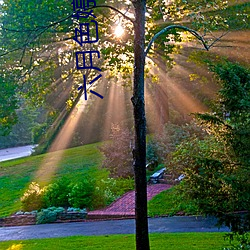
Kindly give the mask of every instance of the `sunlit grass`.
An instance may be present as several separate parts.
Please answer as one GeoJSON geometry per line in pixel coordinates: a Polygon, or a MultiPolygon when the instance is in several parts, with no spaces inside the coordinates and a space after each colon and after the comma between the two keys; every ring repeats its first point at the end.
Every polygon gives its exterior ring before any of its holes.
{"type": "MultiPolygon", "coordinates": [[[[16,241],[0,242],[0,249],[4,250],[15,249],[10,246],[22,246],[22,248],[16,249],[27,250],[60,250],[65,249],[75,250],[84,249],[88,250],[92,249],[111,250],[109,249],[120,250],[126,250],[135,249],[135,235],[109,235],[105,236],[82,236],[62,238],[31,240],[16,241]]],[[[166,234],[150,234],[150,240],[151,250],[220,250],[224,247],[229,245],[223,238],[224,233],[170,233],[166,234]]]]}
{"type": "MultiPolygon", "coordinates": [[[[21,208],[20,197],[23,195],[24,191],[32,181],[39,181],[35,177],[37,171],[41,163],[48,155],[44,154],[45,155],[31,156],[26,158],[3,162],[1,163],[0,172],[0,217],[5,216],[17,211],[21,208]]],[[[56,178],[65,177],[75,181],[81,180],[87,174],[95,175],[98,170],[98,175],[101,174],[98,168],[102,160],[102,156],[97,147],[101,143],[97,143],[69,149],[62,152],[62,158],[55,172],[48,181],[56,178]]],[[[53,152],[48,154],[52,157],[59,152],[53,152]]]]}

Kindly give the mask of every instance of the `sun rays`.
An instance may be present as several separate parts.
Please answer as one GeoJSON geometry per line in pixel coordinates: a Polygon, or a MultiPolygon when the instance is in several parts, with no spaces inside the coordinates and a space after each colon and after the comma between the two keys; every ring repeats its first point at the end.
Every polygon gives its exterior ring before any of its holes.
{"type": "MultiPolygon", "coordinates": [[[[87,101],[81,100],[71,112],[49,149],[48,152],[34,178],[39,182],[47,184],[56,173],[64,154],[64,150],[70,146],[73,138],[79,133],[82,141],[81,144],[86,144],[92,142],[92,138],[97,138],[96,140],[101,141],[109,139],[112,123],[133,127],[133,121],[132,104],[130,100],[132,95],[131,91],[122,86],[126,80],[121,78],[111,79],[107,77],[103,77],[96,89],[97,93],[102,93],[104,100],[97,97],[90,97],[87,101]]],[[[194,84],[190,81],[189,76],[192,71],[186,64],[186,58],[181,58],[180,63],[171,70],[167,69],[166,64],[156,60],[157,67],[152,65],[148,73],[158,75],[159,80],[156,84],[149,79],[145,80],[145,97],[148,132],[154,132],[158,130],[167,122],[172,121],[176,121],[176,114],[181,119],[188,117],[189,114],[195,112],[202,112],[208,109],[186,86],[194,84]]],[[[199,86],[206,95],[213,96],[215,92],[209,84],[205,85],[199,86]]],[[[58,118],[57,123],[66,115],[62,112],[58,118]]]]}
{"type": "Polygon", "coordinates": [[[78,104],[74,107],[63,126],[50,147],[48,151],[49,152],[54,152],[52,153],[48,153],[42,162],[42,163],[36,174],[35,179],[40,183],[45,183],[49,182],[51,178],[55,173],[63,156],[64,151],[68,146],[71,140],[76,127],[78,123],[82,113],[86,105],[85,101],[81,99],[78,104]]]}

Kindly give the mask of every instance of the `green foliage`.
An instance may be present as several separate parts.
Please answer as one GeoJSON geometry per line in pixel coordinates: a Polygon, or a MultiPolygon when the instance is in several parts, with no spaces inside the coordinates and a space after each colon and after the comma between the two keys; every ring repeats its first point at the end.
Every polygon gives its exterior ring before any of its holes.
{"type": "Polygon", "coordinates": [[[29,186],[28,190],[27,190],[21,198],[22,205],[22,209],[25,211],[29,211],[38,210],[43,206],[43,199],[44,189],[41,188],[38,183],[34,182],[32,182],[29,186]]]}
{"type": "Polygon", "coordinates": [[[225,10],[221,11],[222,10],[216,10],[208,14],[212,17],[216,15],[220,15],[225,21],[223,29],[236,30],[246,29],[246,30],[250,28],[250,24],[249,20],[250,16],[249,14],[250,10],[250,5],[249,1],[244,3],[234,4],[230,6],[228,6],[225,10]]]}
{"type": "Polygon", "coordinates": [[[157,154],[157,143],[151,139],[147,142],[146,155],[146,157],[148,165],[147,169],[150,171],[154,171],[154,169],[158,166],[159,160],[159,158],[157,154]]]}
{"type": "Polygon", "coordinates": [[[95,209],[107,206],[117,199],[122,195],[127,192],[134,189],[134,180],[131,178],[116,178],[118,179],[110,178],[103,178],[98,180],[97,180],[95,184],[95,189],[93,197],[93,204],[95,209]]]}
{"type": "Polygon", "coordinates": [[[4,136],[0,136],[0,148],[3,148],[19,146],[32,144],[34,143],[32,130],[38,121],[44,120],[43,119],[43,110],[41,109],[38,110],[29,106],[25,103],[24,104],[24,100],[18,102],[22,102],[22,104],[20,108],[16,111],[17,117],[17,123],[12,127],[11,131],[8,135],[4,136]]]}
{"type": "Polygon", "coordinates": [[[71,190],[71,186],[70,188],[71,183],[70,182],[67,178],[63,177],[51,184],[49,184],[46,188],[45,186],[45,191],[43,196],[45,207],[49,207],[53,206],[60,207],[68,207],[69,205],[69,200],[68,202],[69,197],[68,197],[71,190]]]}
{"type": "Polygon", "coordinates": [[[208,132],[215,135],[219,140],[224,142],[226,152],[231,152],[231,164],[238,164],[242,166],[237,169],[244,175],[249,168],[250,164],[250,150],[249,146],[250,140],[250,70],[243,67],[241,65],[228,62],[217,64],[210,64],[211,70],[215,72],[218,77],[221,84],[222,88],[219,92],[219,98],[215,115],[206,114],[197,116],[201,124],[206,124],[208,132]]]}
{"type": "Polygon", "coordinates": [[[112,178],[104,178],[106,179],[101,179],[96,182],[96,184],[93,197],[93,204],[95,209],[101,208],[112,203],[117,197],[114,193],[113,191],[116,185],[116,179],[112,178]]]}
{"type": "Polygon", "coordinates": [[[116,179],[116,185],[114,185],[114,187],[113,192],[114,192],[116,196],[120,196],[129,191],[134,190],[134,179],[132,178],[118,178],[120,179],[116,179]]]}
{"type": "Polygon", "coordinates": [[[243,232],[249,229],[249,225],[250,217],[249,213],[250,207],[250,182],[249,178],[250,154],[249,148],[250,128],[250,118],[249,114],[250,106],[249,98],[250,94],[250,77],[249,70],[237,64],[226,62],[219,64],[210,64],[210,68],[217,74],[222,87],[219,93],[219,96],[215,112],[211,114],[197,114],[196,116],[199,123],[210,135],[201,140],[196,137],[182,143],[169,159],[169,169],[178,176],[181,173],[185,175],[180,191],[186,194],[186,198],[195,201],[201,211],[206,214],[211,214],[216,216],[234,231],[239,232],[243,232]],[[246,215],[242,216],[238,211],[245,211],[246,215]]]}
{"type": "Polygon", "coordinates": [[[80,208],[90,208],[93,206],[92,202],[92,198],[94,190],[94,181],[90,181],[87,179],[76,182],[71,181],[66,178],[62,178],[49,185],[45,188],[44,196],[43,198],[45,207],[49,207],[53,206],[60,207],[58,206],[64,207],[68,207],[70,206],[80,208]]]}
{"type": "Polygon", "coordinates": [[[208,137],[203,140],[200,140],[196,138],[183,143],[178,147],[177,151],[173,153],[171,160],[168,167],[174,176],[175,178],[181,174],[186,174],[182,184],[178,189],[180,193],[185,193],[188,198],[195,201],[199,208],[209,214],[224,212],[228,212],[233,210],[242,209],[241,205],[239,202],[238,196],[232,188],[232,184],[234,183],[235,179],[231,169],[224,168],[221,160],[226,160],[226,156],[223,151],[223,146],[212,137],[208,137]]]}
{"type": "Polygon", "coordinates": [[[234,233],[228,233],[224,238],[229,240],[231,246],[223,248],[223,250],[250,250],[250,243],[249,234],[245,233],[244,234],[234,233]],[[234,242],[236,241],[237,243],[234,242]]]}
{"type": "Polygon", "coordinates": [[[1,74],[0,79],[0,101],[1,99],[0,106],[0,136],[6,135],[10,133],[12,127],[17,121],[17,117],[16,110],[18,106],[18,101],[16,93],[16,85],[8,79],[5,79],[1,74]]]}
{"type": "Polygon", "coordinates": [[[72,188],[69,194],[67,195],[69,196],[68,200],[70,205],[74,207],[81,208],[90,208],[93,206],[92,202],[92,198],[94,190],[94,182],[87,179],[84,177],[85,179],[80,182],[76,183],[77,184],[72,184],[72,188]]]}
{"type": "Polygon", "coordinates": [[[127,178],[133,176],[133,159],[131,146],[132,144],[132,136],[128,129],[123,129],[118,125],[113,124],[111,128],[111,142],[107,143],[98,149],[103,153],[105,157],[102,164],[102,168],[108,169],[110,173],[110,177],[119,178],[127,178]]]}
{"type": "Polygon", "coordinates": [[[60,207],[49,207],[45,209],[43,209],[39,212],[37,214],[36,220],[36,224],[43,224],[55,222],[57,218],[58,214],[64,212],[64,208],[60,207]]]}
{"type": "Polygon", "coordinates": [[[42,123],[42,124],[37,125],[32,129],[33,139],[33,143],[38,144],[42,137],[46,132],[46,130],[48,125],[46,123],[42,123]]]}
{"type": "Polygon", "coordinates": [[[42,208],[52,207],[68,207],[70,206],[78,208],[87,208],[89,209],[105,207],[122,195],[127,192],[134,189],[134,180],[130,178],[125,179],[119,178],[120,179],[106,178],[102,177],[98,180],[85,174],[85,179],[78,181],[71,181],[66,178],[61,178],[58,180],[41,189],[39,185],[35,183],[31,183],[29,190],[27,190],[23,196],[22,200],[23,206],[24,211],[38,210],[42,208]]]}
{"type": "MultiPolygon", "coordinates": [[[[72,51],[77,50],[77,45],[72,41],[72,37],[79,20],[72,20],[72,7],[71,2],[65,0],[55,1],[33,1],[5,0],[0,6],[2,28],[1,33],[0,52],[1,58],[0,67],[5,68],[10,72],[15,70],[15,75],[21,95],[34,104],[38,105],[53,97],[58,97],[62,91],[65,97],[65,101],[71,97],[75,100],[77,95],[75,90],[81,81],[79,73],[71,67],[74,60],[72,51]],[[49,96],[52,92],[57,93],[53,96],[49,96]],[[21,88],[22,83],[26,88],[21,88]]],[[[146,30],[146,42],[148,43],[152,36],[163,28],[172,24],[179,23],[185,20],[185,24],[194,26],[200,30],[206,31],[228,27],[227,20],[231,15],[238,20],[246,19],[247,9],[241,16],[237,17],[235,13],[241,14],[241,8],[226,12],[229,14],[221,15],[228,9],[227,1],[184,1],[180,0],[168,2],[162,1],[147,1],[148,12],[146,30]]],[[[123,84],[130,85],[133,68],[133,46],[134,26],[130,21],[108,8],[97,8],[94,10],[99,26],[99,38],[98,49],[103,54],[102,67],[108,71],[115,79],[120,74],[127,79],[123,84]],[[113,34],[113,25],[121,22],[126,30],[125,35],[118,40],[113,34]]],[[[178,45],[172,41],[178,42],[182,40],[180,32],[172,29],[168,34],[163,35],[156,41],[153,50],[160,53],[166,60],[167,64],[172,65],[171,54],[175,52],[178,45]]],[[[111,2],[112,6],[120,10],[127,9],[127,16],[133,16],[132,2],[119,0],[111,2]]],[[[108,1],[99,0],[98,5],[108,1]]]]}

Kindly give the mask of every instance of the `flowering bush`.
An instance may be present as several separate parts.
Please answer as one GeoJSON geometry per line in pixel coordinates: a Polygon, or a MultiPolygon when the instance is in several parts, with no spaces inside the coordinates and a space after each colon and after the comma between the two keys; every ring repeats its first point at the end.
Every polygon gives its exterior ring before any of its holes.
{"type": "Polygon", "coordinates": [[[27,190],[21,198],[22,206],[22,207],[24,211],[28,211],[39,210],[43,205],[43,196],[45,189],[40,187],[38,183],[34,182],[32,182],[29,186],[28,190],[27,190]]]}

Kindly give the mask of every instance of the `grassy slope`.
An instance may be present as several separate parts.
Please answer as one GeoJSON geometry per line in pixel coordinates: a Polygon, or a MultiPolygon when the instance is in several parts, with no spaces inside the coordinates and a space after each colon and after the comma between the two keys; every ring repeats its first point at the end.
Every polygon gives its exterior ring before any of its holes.
{"type": "Polygon", "coordinates": [[[189,203],[178,194],[176,192],[174,187],[172,187],[172,188],[162,192],[151,199],[148,204],[148,213],[150,217],[156,217],[164,215],[170,215],[170,216],[174,215],[179,212],[183,212],[187,215],[195,215],[199,214],[198,210],[194,205],[194,204],[189,203]]]}
{"type": "MultiPolygon", "coordinates": [[[[22,250],[46,250],[48,249],[53,250],[53,249],[57,250],[68,249],[73,250],[84,249],[88,250],[93,249],[99,249],[103,250],[118,249],[122,250],[135,249],[135,244],[134,235],[114,235],[110,236],[81,236],[62,238],[53,239],[31,240],[0,242],[0,249],[11,250],[9,249],[22,250]]],[[[224,233],[183,233],[179,234],[175,233],[169,234],[150,234],[150,244],[152,250],[166,250],[164,249],[173,250],[221,250],[223,247],[228,246],[227,242],[223,240],[224,233]]]]}
{"type": "MultiPolygon", "coordinates": [[[[37,181],[34,176],[45,158],[49,154],[43,154],[45,155],[34,156],[0,163],[0,218],[11,214],[21,209],[21,205],[20,198],[31,181],[37,181]]],[[[80,180],[85,175],[98,175],[98,178],[106,178],[107,172],[98,170],[98,167],[101,161],[102,157],[97,147],[101,143],[97,143],[69,149],[64,151],[62,160],[60,161],[56,172],[51,178],[65,177],[75,181],[80,180]]],[[[164,192],[154,198],[149,204],[149,216],[156,216],[168,214],[173,214],[176,212],[180,211],[179,206],[176,202],[176,197],[171,190],[170,191],[164,192]]],[[[50,153],[50,156],[56,156],[58,152],[50,153]]]]}
{"type": "MultiPolygon", "coordinates": [[[[43,160],[46,156],[46,154],[42,155],[29,157],[21,159],[4,162],[0,162],[0,217],[8,215],[20,209],[20,198],[31,181],[36,181],[35,176],[36,172],[40,167],[43,160]]],[[[57,171],[51,178],[55,178],[63,176],[76,181],[82,178],[86,173],[94,175],[101,161],[102,156],[97,148],[98,144],[92,144],[66,150],[65,151],[61,160],[58,165],[57,171]]],[[[98,175],[103,174],[105,175],[107,173],[98,171],[98,175]]],[[[56,155],[56,152],[49,154],[56,155]]]]}

